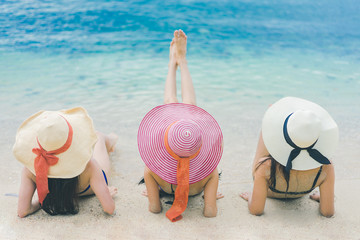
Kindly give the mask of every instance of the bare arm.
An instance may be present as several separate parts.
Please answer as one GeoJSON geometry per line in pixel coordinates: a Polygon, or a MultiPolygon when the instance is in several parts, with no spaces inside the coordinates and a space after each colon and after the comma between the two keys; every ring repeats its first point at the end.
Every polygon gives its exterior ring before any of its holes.
{"type": "Polygon", "coordinates": [[[216,202],[218,195],[217,191],[218,187],[219,178],[217,169],[215,169],[211,174],[211,176],[207,183],[206,183],[204,191],[204,216],[207,217],[215,217],[217,214],[217,207],[216,202]]]}
{"type": "Polygon", "coordinates": [[[263,213],[266,201],[268,189],[268,182],[266,177],[266,173],[270,167],[266,163],[262,164],[256,169],[258,162],[263,158],[269,155],[269,153],[266,148],[262,137],[262,133],[260,132],[259,139],[253,163],[253,167],[252,172],[254,180],[253,190],[251,193],[247,192],[241,193],[240,196],[248,202],[248,207],[251,214],[256,215],[260,215],[263,213]]]}
{"type": "Polygon", "coordinates": [[[252,172],[254,177],[256,166],[257,164],[259,159],[269,156],[269,154],[268,150],[267,150],[263,140],[262,133],[260,132],[258,143],[254,159],[253,163],[253,167],[252,172]]]}
{"type": "Polygon", "coordinates": [[[266,177],[267,166],[265,165],[261,165],[257,170],[254,175],[254,184],[252,193],[243,193],[239,195],[244,199],[248,201],[248,207],[251,214],[255,215],[259,215],[263,214],[266,200],[267,196],[268,187],[268,183],[266,177]]]}
{"type": "Polygon", "coordinates": [[[327,175],[324,181],[320,184],[319,188],[320,192],[320,211],[322,215],[326,217],[330,217],[334,215],[334,187],[335,177],[334,168],[332,164],[326,166],[327,170],[326,171],[327,175]]]}
{"type": "Polygon", "coordinates": [[[36,185],[34,181],[32,180],[31,176],[32,174],[28,169],[24,167],[22,171],[21,177],[21,181],[19,193],[18,208],[18,216],[22,218],[35,212],[40,209],[40,205],[37,199],[32,201],[34,193],[36,189],[36,185]]]}
{"type": "Polygon", "coordinates": [[[160,213],[162,210],[159,193],[159,187],[156,181],[152,175],[150,174],[152,174],[151,170],[147,167],[145,167],[144,173],[144,177],[145,183],[147,190],[149,205],[149,211],[153,213],[160,213]]]}
{"type": "Polygon", "coordinates": [[[115,204],[110,192],[108,186],[107,186],[100,167],[97,163],[96,161],[90,161],[90,170],[91,174],[90,181],[91,188],[99,200],[102,206],[104,211],[109,214],[113,214],[115,209],[115,204]]]}

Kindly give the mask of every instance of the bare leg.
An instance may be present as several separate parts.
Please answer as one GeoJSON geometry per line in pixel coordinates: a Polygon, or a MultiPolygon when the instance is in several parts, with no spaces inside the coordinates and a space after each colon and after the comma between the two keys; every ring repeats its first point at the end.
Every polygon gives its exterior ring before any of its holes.
{"type": "Polygon", "coordinates": [[[177,64],[175,55],[176,51],[175,48],[176,48],[175,44],[174,39],[173,39],[170,45],[170,54],[169,58],[170,58],[168,66],[168,72],[165,85],[164,99],[164,103],[166,104],[171,103],[177,103],[178,101],[176,95],[176,74],[177,64]]]}
{"type": "Polygon", "coordinates": [[[185,34],[182,30],[176,30],[174,33],[174,39],[176,47],[176,57],[177,63],[180,67],[181,73],[181,79],[182,97],[183,103],[189,104],[196,105],[196,98],[192,80],[188,67],[186,57],[187,36],[185,34]]]}

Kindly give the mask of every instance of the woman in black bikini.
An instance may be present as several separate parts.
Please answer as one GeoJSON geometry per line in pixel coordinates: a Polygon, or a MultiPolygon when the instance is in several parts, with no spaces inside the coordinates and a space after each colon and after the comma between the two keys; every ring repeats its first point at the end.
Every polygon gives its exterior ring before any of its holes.
{"type": "Polygon", "coordinates": [[[336,124],[329,114],[321,107],[314,103],[298,98],[288,97],[280,100],[271,106],[265,114],[253,165],[253,174],[254,184],[252,193],[246,192],[239,194],[243,199],[247,200],[250,213],[256,215],[262,215],[267,197],[276,198],[298,198],[307,194],[319,186],[320,194],[316,192],[309,197],[320,203],[320,211],[323,216],[330,217],[334,214],[334,168],[328,158],[333,152],[336,147],[338,140],[338,129],[336,124]]]}

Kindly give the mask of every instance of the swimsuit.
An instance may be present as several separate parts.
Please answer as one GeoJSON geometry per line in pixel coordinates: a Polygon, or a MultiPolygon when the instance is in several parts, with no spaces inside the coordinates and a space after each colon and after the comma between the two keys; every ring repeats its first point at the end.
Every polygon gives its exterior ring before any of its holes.
{"type": "MultiPolygon", "coordinates": [[[[84,193],[90,188],[90,183],[87,188],[79,193],[78,194],[80,195],[84,193]]],[[[104,171],[102,170],[103,175],[106,183],[108,186],[108,183],[106,175],[104,171]]]]}
{"type": "Polygon", "coordinates": [[[315,178],[312,186],[310,190],[306,191],[298,192],[286,192],[280,191],[275,188],[276,184],[276,180],[274,180],[274,182],[273,186],[269,186],[269,188],[272,192],[276,193],[285,194],[294,195],[307,194],[314,190],[315,186],[320,175],[322,171],[322,166],[321,166],[315,178]]]}
{"type": "Polygon", "coordinates": [[[171,188],[171,193],[168,193],[162,189],[160,185],[158,185],[160,191],[166,194],[175,194],[175,191],[173,189],[173,184],[170,184],[171,188]]]}

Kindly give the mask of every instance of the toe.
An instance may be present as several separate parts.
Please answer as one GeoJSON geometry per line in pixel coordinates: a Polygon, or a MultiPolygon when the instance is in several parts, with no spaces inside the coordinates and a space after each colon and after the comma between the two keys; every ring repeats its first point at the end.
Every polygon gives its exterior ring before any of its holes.
{"type": "Polygon", "coordinates": [[[186,35],[183,30],[181,30],[180,28],[179,33],[180,36],[185,38],[185,40],[187,36],[186,35]]]}

